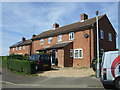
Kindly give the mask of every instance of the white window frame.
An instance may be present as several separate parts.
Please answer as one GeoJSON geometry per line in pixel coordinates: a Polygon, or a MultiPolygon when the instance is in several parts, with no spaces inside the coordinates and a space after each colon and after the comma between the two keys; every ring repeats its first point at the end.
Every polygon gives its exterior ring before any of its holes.
{"type": "Polygon", "coordinates": [[[112,41],[112,34],[110,33],[108,33],[108,40],[111,41],[112,41]]]}
{"type": "Polygon", "coordinates": [[[49,36],[48,41],[49,44],[52,43],[52,37],[50,37],[49,36]]]}
{"type": "Polygon", "coordinates": [[[15,51],[15,48],[13,48],[13,51],[15,51]]]}
{"type": "Polygon", "coordinates": [[[74,32],[70,32],[69,35],[69,40],[74,40],[75,34],[74,36],[74,32]]]}
{"type": "Polygon", "coordinates": [[[18,47],[16,47],[16,52],[18,49],[18,47]]]}
{"type": "Polygon", "coordinates": [[[83,57],[83,49],[75,49],[74,50],[74,58],[77,59],[82,59],[83,57]],[[75,56],[76,52],[76,50],[78,51],[78,57],[75,56]],[[79,54],[81,50],[81,57],[79,54]]]}
{"type": "Polygon", "coordinates": [[[22,50],[20,45],[19,50],[22,50]]]}
{"type": "Polygon", "coordinates": [[[58,35],[58,42],[61,42],[62,40],[62,35],[58,35]]]}
{"type": "Polygon", "coordinates": [[[70,49],[70,57],[73,57],[73,49],[70,49]]]}
{"type": "Polygon", "coordinates": [[[102,30],[100,30],[100,39],[104,39],[104,31],[102,30]]]}
{"type": "Polygon", "coordinates": [[[44,39],[41,39],[40,41],[40,45],[43,45],[44,43],[44,39]]]}
{"type": "Polygon", "coordinates": [[[25,48],[27,47],[23,46],[23,50],[25,50],[25,48]]]}

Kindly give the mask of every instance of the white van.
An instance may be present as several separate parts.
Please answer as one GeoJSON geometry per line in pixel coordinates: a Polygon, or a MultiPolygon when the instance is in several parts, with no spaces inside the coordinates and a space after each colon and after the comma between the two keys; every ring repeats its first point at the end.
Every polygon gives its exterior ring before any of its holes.
{"type": "Polygon", "coordinates": [[[107,51],[109,52],[105,52],[102,57],[101,70],[101,82],[102,82],[104,87],[108,89],[109,88],[111,88],[111,86],[116,88],[119,89],[120,89],[120,51],[107,51]]]}

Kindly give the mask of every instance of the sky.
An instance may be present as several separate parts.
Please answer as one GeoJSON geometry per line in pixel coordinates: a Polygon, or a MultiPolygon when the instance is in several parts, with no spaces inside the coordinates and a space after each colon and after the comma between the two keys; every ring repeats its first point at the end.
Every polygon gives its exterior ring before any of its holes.
{"type": "MultiPolygon", "coordinates": [[[[58,23],[61,26],[67,25],[73,23],[80,21],[80,14],[84,13],[88,14],[88,18],[92,18],[95,17],[95,11],[97,10],[99,11],[99,15],[106,14],[107,14],[108,17],[117,33],[118,33],[118,3],[116,2],[3,2],[2,5],[2,7],[0,5],[0,9],[2,8],[2,12],[0,12],[2,16],[2,26],[0,26],[2,30],[0,30],[0,34],[2,34],[2,43],[0,47],[0,50],[2,50],[2,52],[0,52],[0,56],[3,55],[8,55],[9,53],[9,46],[10,46],[19,41],[21,41],[21,38],[24,37],[27,39],[29,39],[31,38],[33,34],[39,34],[44,31],[51,29],[54,23],[58,23]]],[[[118,48],[118,45],[117,46],[118,48]]]]}

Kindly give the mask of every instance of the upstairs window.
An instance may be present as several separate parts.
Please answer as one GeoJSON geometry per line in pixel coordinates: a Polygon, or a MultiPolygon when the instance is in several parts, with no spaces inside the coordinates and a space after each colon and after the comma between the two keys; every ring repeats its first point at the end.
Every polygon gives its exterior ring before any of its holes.
{"type": "Polygon", "coordinates": [[[112,41],[112,34],[110,33],[108,33],[108,37],[109,41],[112,41]]]}
{"type": "Polygon", "coordinates": [[[22,49],[20,45],[19,50],[21,50],[22,49]]]}
{"type": "Polygon", "coordinates": [[[41,39],[40,41],[40,45],[43,45],[44,43],[44,39],[41,39]]]}
{"type": "Polygon", "coordinates": [[[13,48],[13,51],[15,51],[15,48],[13,48]]]}
{"type": "Polygon", "coordinates": [[[25,46],[23,46],[23,50],[25,50],[25,46]]]}
{"type": "Polygon", "coordinates": [[[102,30],[100,30],[100,39],[104,39],[104,31],[102,30]]]}
{"type": "Polygon", "coordinates": [[[16,50],[18,50],[18,47],[16,47],[16,50]]]}
{"type": "Polygon", "coordinates": [[[52,37],[50,37],[49,36],[48,41],[49,44],[52,43],[52,37]]]}
{"type": "Polygon", "coordinates": [[[74,32],[70,32],[69,35],[69,40],[73,40],[74,38],[74,32]]]}
{"type": "Polygon", "coordinates": [[[79,58],[77,59],[82,58],[83,58],[83,50],[81,49],[74,49],[74,58],[79,58]]]}
{"type": "Polygon", "coordinates": [[[61,42],[62,40],[62,35],[58,35],[58,42],[61,42]]]}

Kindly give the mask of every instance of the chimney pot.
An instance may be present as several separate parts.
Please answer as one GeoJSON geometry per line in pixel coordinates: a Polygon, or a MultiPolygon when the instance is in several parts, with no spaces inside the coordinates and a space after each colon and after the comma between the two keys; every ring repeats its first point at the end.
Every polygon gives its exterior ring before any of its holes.
{"type": "Polygon", "coordinates": [[[26,40],[23,36],[22,39],[23,42],[26,40]]]}
{"type": "Polygon", "coordinates": [[[37,35],[33,34],[32,37],[33,38],[37,35]]]}
{"type": "Polygon", "coordinates": [[[87,19],[88,19],[88,15],[84,13],[80,15],[81,21],[83,21],[87,19]]]}
{"type": "Polygon", "coordinates": [[[55,29],[59,27],[59,24],[55,23],[54,25],[53,23],[53,29],[55,29]]]}

